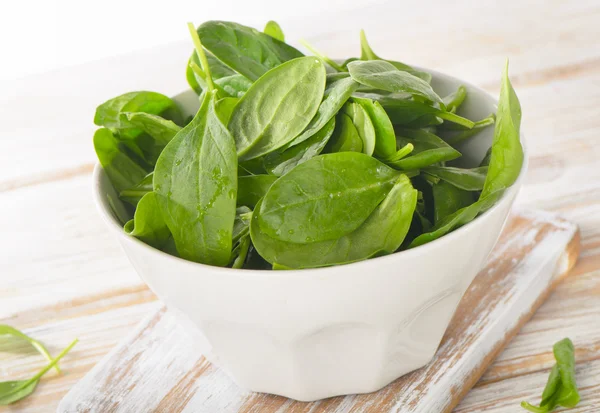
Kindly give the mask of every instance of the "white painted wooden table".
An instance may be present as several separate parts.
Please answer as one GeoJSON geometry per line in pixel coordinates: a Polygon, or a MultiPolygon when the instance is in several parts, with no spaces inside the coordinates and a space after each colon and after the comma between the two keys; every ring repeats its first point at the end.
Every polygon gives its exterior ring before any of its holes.
{"type": "MultiPolygon", "coordinates": [[[[551,345],[566,335],[577,344],[578,376],[583,401],[574,412],[600,412],[600,3],[596,1],[549,1],[471,2],[467,0],[416,7],[389,2],[357,11],[320,16],[312,21],[290,22],[288,33],[299,34],[333,57],[357,54],[359,28],[365,28],[377,53],[443,71],[481,86],[496,94],[503,58],[511,58],[511,76],[524,108],[523,128],[531,156],[528,179],[517,202],[521,205],[556,211],[580,225],[582,233],[582,256],[576,268],[505,350],[455,411],[474,412],[496,407],[497,411],[518,412],[523,395],[542,389],[552,362],[551,345]],[[322,26],[329,23],[331,32],[312,38],[310,25],[322,26]]],[[[43,341],[54,354],[77,336],[81,341],[61,364],[66,374],[60,377],[46,376],[33,396],[5,410],[13,412],[52,412],[69,388],[141,320],[161,306],[141,282],[111,235],[106,232],[92,202],[90,178],[95,157],[91,143],[93,111],[99,102],[128,90],[147,89],[173,95],[186,87],[183,71],[191,46],[183,42],[0,85],[0,322],[15,326],[43,341]]],[[[41,359],[24,347],[19,353],[0,348],[0,380],[29,376],[40,367],[41,359]]]]}

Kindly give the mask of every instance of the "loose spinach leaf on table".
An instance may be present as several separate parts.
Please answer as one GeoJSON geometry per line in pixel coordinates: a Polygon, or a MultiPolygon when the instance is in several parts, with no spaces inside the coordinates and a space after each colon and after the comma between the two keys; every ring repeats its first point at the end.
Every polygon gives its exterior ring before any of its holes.
{"type": "Polygon", "coordinates": [[[216,91],[207,92],[198,112],[190,124],[183,128],[166,147],[157,162],[154,177],[154,188],[162,215],[174,239],[179,254],[182,258],[211,265],[226,266],[229,262],[232,244],[231,234],[235,212],[237,189],[237,161],[233,137],[217,116],[215,109],[216,91]]]}
{"type": "Polygon", "coordinates": [[[50,369],[55,368],[60,360],[74,347],[78,340],[76,339],[68,346],[60,352],[58,356],[50,360],[48,364],[30,379],[22,380],[0,382],[0,405],[9,405],[25,398],[32,394],[42,376],[46,374],[50,369]]]}
{"type": "Polygon", "coordinates": [[[197,28],[197,32],[205,48],[214,56],[230,68],[252,81],[256,80],[268,71],[287,61],[304,56],[301,52],[287,44],[257,30],[237,23],[221,21],[207,21],[197,28]]]}
{"type": "Polygon", "coordinates": [[[313,57],[301,57],[282,64],[258,79],[240,100],[233,110],[229,123],[228,128],[234,136],[240,161],[253,159],[277,150],[289,142],[305,128],[317,112],[324,93],[325,83],[325,70],[321,62],[313,57]]]}
{"type": "Polygon", "coordinates": [[[333,133],[335,128],[335,118],[331,118],[329,122],[320,130],[309,138],[296,145],[289,148],[282,152],[277,152],[267,155],[264,160],[264,166],[270,174],[280,176],[285,174],[298,165],[320,154],[325,147],[333,133]]]}
{"type": "MultiPolygon", "coordinates": [[[[409,229],[417,200],[417,193],[405,175],[398,177],[387,195],[384,199],[358,228],[340,238],[320,242],[306,243],[283,242],[270,236],[263,231],[259,223],[260,217],[255,215],[251,221],[250,231],[253,243],[256,249],[264,259],[271,263],[293,268],[313,268],[354,262],[380,255],[391,254],[399,248],[409,229]]],[[[257,210],[263,209],[259,201],[257,210]]],[[[359,154],[350,154],[354,156],[366,156],[359,154]]]]}
{"type": "MultiPolygon", "coordinates": [[[[11,336],[27,342],[49,361],[52,361],[52,358],[46,347],[39,341],[25,334],[19,330],[10,326],[6,325],[0,325],[0,337],[5,336],[11,336]]],[[[59,374],[61,371],[58,365],[55,365],[55,369],[59,374]]]]}
{"type": "Polygon", "coordinates": [[[283,32],[281,28],[278,23],[272,20],[271,20],[267,22],[263,31],[266,34],[282,42],[286,41],[285,40],[285,37],[283,32]]]}
{"type": "Polygon", "coordinates": [[[377,160],[367,155],[351,152],[343,152],[318,156],[296,167],[273,184],[261,202],[261,207],[256,214],[261,231],[273,238],[283,241],[301,243],[314,242],[338,238],[358,228],[389,192],[399,173],[377,160]],[[332,216],[337,218],[332,223],[332,216]]]}

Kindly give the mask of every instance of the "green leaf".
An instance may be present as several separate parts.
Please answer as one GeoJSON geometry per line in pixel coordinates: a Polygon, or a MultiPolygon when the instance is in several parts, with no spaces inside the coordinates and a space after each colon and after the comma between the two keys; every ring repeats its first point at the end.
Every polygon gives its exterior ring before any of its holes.
{"type": "Polygon", "coordinates": [[[225,97],[217,101],[215,105],[215,109],[219,118],[224,125],[227,125],[235,107],[239,101],[239,98],[229,97],[225,97]]]}
{"type": "Polygon", "coordinates": [[[483,198],[495,192],[501,191],[511,186],[519,176],[523,163],[524,157],[520,139],[521,107],[517,96],[508,77],[508,62],[507,60],[503,75],[495,127],[488,173],[481,196],[483,198]]]}
{"type": "Polygon", "coordinates": [[[363,148],[363,142],[356,127],[353,122],[351,117],[341,111],[337,116],[334,131],[325,149],[325,152],[333,153],[344,152],[362,152],[363,148]]]}
{"type": "MultiPolygon", "coordinates": [[[[471,192],[461,189],[443,180],[432,186],[432,191],[434,207],[434,223],[438,223],[450,215],[463,208],[468,206],[474,202],[474,197],[471,192]]],[[[427,232],[428,230],[423,231],[427,232]]]]}
{"type": "Polygon", "coordinates": [[[163,218],[172,234],[180,256],[185,259],[210,265],[225,266],[229,263],[232,244],[231,234],[235,213],[237,186],[237,162],[233,138],[217,116],[215,109],[216,92],[212,91],[206,95],[198,112],[190,124],[181,130],[166,147],[157,162],[154,177],[154,189],[163,218]]]}
{"type": "Polygon", "coordinates": [[[239,74],[235,74],[230,76],[220,78],[215,81],[215,85],[223,91],[227,97],[241,98],[248,90],[252,86],[252,82],[245,77],[239,74]]]}
{"type": "Polygon", "coordinates": [[[461,189],[468,191],[482,191],[488,170],[487,166],[472,168],[463,168],[447,167],[429,166],[422,171],[443,180],[461,189]]]}
{"type": "Polygon", "coordinates": [[[395,168],[403,170],[413,170],[420,169],[441,162],[449,161],[458,158],[461,154],[437,136],[423,129],[398,129],[397,141],[400,148],[411,143],[414,148],[410,155],[399,160],[391,160],[385,162],[395,168]]]}
{"type": "MultiPolygon", "coordinates": [[[[12,327],[7,325],[0,325],[0,336],[10,336],[26,341],[33,347],[43,356],[49,361],[51,361],[52,357],[46,348],[40,341],[36,340],[31,337],[12,327]]],[[[58,373],[62,372],[61,371],[58,365],[56,365],[55,368],[58,373]]],[[[3,393],[0,389],[0,394],[3,393]]]]}
{"type": "Polygon", "coordinates": [[[240,161],[253,159],[274,151],[288,143],[307,126],[317,111],[323,96],[325,84],[325,69],[321,62],[313,57],[303,57],[284,63],[268,72],[254,83],[234,108],[229,124],[229,129],[234,136],[240,161]]]}
{"type": "Polygon", "coordinates": [[[100,163],[104,169],[117,192],[133,187],[143,180],[149,171],[144,167],[130,154],[125,145],[118,140],[109,129],[101,128],[96,131],[94,135],[94,145],[96,153],[100,163]]]}
{"type": "Polygon", "coordinates": [[[55,367],[58,363],[73,347],[78,342],[77,338],[56,357],[49,362],[46,366],[30,379],[16,381],[0,382],[0,405],[8,405],[25,398],[31,394],[35,389],[40,378],[50,370],[55,367]]]}
{"type": "Polygon", "coordinates": [[[264,28],[263,32],[268,35],[279,41],[283,42],[285,41],[285,37],[283,32],[281,28],[278,23],[272,20],[271,20],[269,21],[268,21],[264,28]]]}
{"type": "Polygon", "coordinates": [[[376,133],[372,122],[366,110],[360,105],[358,103],[348,102],[343,109],[345,114],[350,117],[354,125],[363,144],[362,147],[362,152],[372,157],[376,143],[376,133]]]}
{"type": "Polygon", "coordinates": [[[269,175],[250,175],[246,176],[242,176],[238,177],[237,206],[246,206],[252,208],[254,208],[258,202],[267,192],[270,187],[278,178],[277,176],[269,175]]]}
{"type": "Polygon", "coordinates": [[[356,61],[348,63],[348,70],[352,78],[359,83],[372,88],[379,89],[391,92],[403,92],[429,100],[433,102],[443,103],[442,99],[438,96],[426,81],[407,72],[398,69],[390,63],[382,60],[373,60],[369,61],[356,61]]]}
{"type": "Polygon", "coordinates": [[[452,135],[445,139],[447,143],[454,146],[478,134],[482,130],[495,123],[495,114],[490,114],[489,116],[475,123],[472,129],[463,130],[452,135]]]}
{"type": "Polygon", "coordinates": [[[389,117],[379,102],[368,99],[357,97],[352,97],[353,101],[360,105],[365,110],[371,121],[375,131],[376,138],[375,142],[374,153],[377,157],[384,158],[390,157],[396,154],[396,141],[394,128],[389,117]]]}
{"type": "Polygon", "coordinates": [[[448,95],[443,98],[443,102],[445,106],[447,111],[455,113],[464,101],[467,95],[466,87],[461,85],[456,91],[448,95]]]}
{"type": "MultiPolygon", "coordinates": [[[[358,228],[385,197],[398,177],[398,173],[370,156],[352,152],[345,152],[318,156],[296,167],[275,182],[262,200],[261,207],[256,215],[262,231],[271,237],[285,242],[306,243],[335,239],[347,234],[358,228]]],[[[282,260],[277,263],[285,264],[282,260]]]]}
{"type": "MultiPolygon", "coordinates": [[[[193,52],[188,61],[186,69],[186,78],[191,88],[199,95],[206,87],[205,80],[201,77],[192,69],[191,64],[193,63],[199,66],[201,64],[196,52],[193,52]]],[[[221,78],[236,75],[236,72],[221,62],[211,54],[205,51],[206,56],[213,80],[217,81],[221,78]]]]}
{"type": "Polygon", "coordinates": [[[160,115],[177,123],[182,123],[181,114],[175,103],[168,97],[159,93],[146,91],[139,91],[124,94],[109,100],[100,105],[96,110],[94,119],[94,123],[99,126],[103,126],[113,131],[119,131],[119,134],[125,138],[134,138],[143,132],[143,131],[120,116],[123,112],[142,112],[155,115],[160,115]]]}
{"type": "Polygon", "coordinates": [[[298,144],[308,139],[322,130],[329,121],[335,117],[342,107],[348,100],[354,91],[358,88],[359,84],[357,83],[346,74],[346,77],[341,78],[327,85],[324,94],[323,100],[320,104],[317,112],[304,131],[290,142],[286,147],[290,147],[298,144]]]}
{"type": "Polygon", "coordinates": [[[141,112],[123,112],[121,117],[137,128],[148,134],[165,146],[174,137],[176,133],[180,131],[181,127],[169,120],[167,120],[159,116],[141,112]]]}
{"type": "Polygon", "coordinates": [[[218,21],[208,21],[199,26],[197,31],[205,48],[220,61],[238,73],[243,75],[252,81],[256,80],[268,71],[287,61],[303,56],[303,54],[294,48],[274,38],[255,29],[232,22],[218,21]]]}
{"type": "Polygon", "coordinates": [[[574,346],[572,342],[569,338],[566,338],[554,344],[553,351],[558,367],[562,389],[561,387],[557,401],[559,405],[570,408],[574,407],[579,403],[580,399],[575,379],[575,365],[574,346]]]}
{"type": "Polygon", "coordinates": [[[142,197],[153,190],[153,177],[154,173],[151,172],[138,183],[130,188],[125,189],[121,191],[119,195],[120,199],[136,207],[142,197]]]}
{"type": "Polygon", "coordinates": [[[270,174],[280,176],[284,175],[298,165],[320,154],[325,147],[333,133],[335,128],[335,118],[331,118],[329,122],[319,131],[308,139],[297,145],[291,147],[282,152],[277,152],[267,155],[264,160],[264,166],[270,174]]]}
{"type": "Polygon", "coordinates": [[[156,198],[155,192],[149,192],[141,198],[137,206],[133,219],[127,222],[124,227],[125,232],[141,240],[147,244],[159,249],[163,247],[171,236],[171,234],[160,211],[156,198]]]}
{"type": "MultiPolygon", "coordinates": [[[[417,197],[417,191],[413,189],[409,179],[402,174],[397,180],[385,198],[356,230],[337,239],[311,243],[302,243],[284,242],[271,237],[262,231],[258,216],[254,215],[250,228],[253,244],[262,257],[271,263],[290,268],[311,268],[350,263],[370,258],[379,255],[390,254],[397,250],[407,234],[415,208],[417,197]]],[[[359,153],[350,155],[365,157],[359,153]]],[[[257,210],[261,209],[262,204],[258,203],[257,210]]]]}

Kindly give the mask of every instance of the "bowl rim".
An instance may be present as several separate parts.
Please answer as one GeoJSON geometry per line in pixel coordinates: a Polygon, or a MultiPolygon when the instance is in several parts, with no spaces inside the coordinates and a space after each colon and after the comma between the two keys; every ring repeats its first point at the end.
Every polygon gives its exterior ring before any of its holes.
{"type": "MultiPolygon", "coordinates": [[[[475,225],[504,204],[511,203],[511,194],[519,190],[525,178],[529,161],[526,141],[521,131],[520,140],[523,150],[523,164],[516,180],[502,195],[500,199],[489,209],[468,223],[441,237],[428,243],[406,250],[382,256],[345,264],[323,267],[279,271],[260,269],[235,269],[227,267],[219,267],[195,262],[171,255],[161,250],[155,248],[134,237],[130,236],[124,232],[123,228],[114,216],[112,212],[106,208],[101,189],[101,176],[105,173],[102,167],[97,161],[93,171],[93,192],[94,202],[100,214],[109,227],[119,235],[127,237],[132,242],[167,260],[171,260],[175,264],[180,264],[196,266],[201,271],[216,273],[232,276],[271,277],[282,277],[309,276],[309,274],[320,275],[331,272],[335,267],[341,267],[363,265],[367,263],[376,263],[385,265],[386,259],[390,263],[395,259],[408,259],[412,256],[426,254],[428,249],[432,250],[445,244],[454,242],[461,237],[475,225]]],[[[492,99],[497,106],[498,100],[487,91],[470,83],[438,71],[412,66],[417,69],[426,71],[437,77],[452,81],[476,90],[492,99]]],[[[186,93],[187,89],[176,96],[186,93]]]]}

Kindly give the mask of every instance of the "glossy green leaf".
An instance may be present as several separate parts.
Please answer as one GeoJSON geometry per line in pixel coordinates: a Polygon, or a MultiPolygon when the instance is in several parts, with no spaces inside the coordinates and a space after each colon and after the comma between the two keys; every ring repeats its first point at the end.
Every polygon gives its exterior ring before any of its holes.
{"type": "Polygon", "coordinates": [[[335,118],[331,118],[329,122],[319,131],[308,139],[296,145],[291,147],[280,153],[278,152],[267,155],[264,160],[264,166],[270,174],[280,176],[284,175],[298,165],[320,154],[325,147],[333,133],[335,128],[335,118]]]}
{"type": "Polygon", "coordinates": [[[278,23],[272,20],[271,20],[267,22],[263,31],[266,34],[282,42],[286,41],[285,40],[285,37],[283,32],[281,28],[278,23]]]}
{"type": "Polygon", "coordinates": [[[276,150],[285,145],[304,130],[318,110],[324,92],[325,82],[325,70],[321,62],[313,57],[303,57],[284,63],[268,72],[254,83],[234,108],[228,127],[235,139],[240,161],[256,158],[276,150]]]}
{"type": "Polygon", "coordinates": [[[433,102],[443,103],[441,99],[426,81],[407,72],[398,69],[390,63],[382,60],[373,60],[369,61],[356,61],[348,63],[348,70],[352,78],[356,81],[366,86],[391,92],[403,92],[429,100],[433,102]]]}
{"type": "Polygon", "coordinates": [[[138,203],[133,219],[127,222],[124,227],[126,233],[139,239],[145,243],[159,249],[163,247],[171,236],[169,229],[166,224],[157,202],[157,198],[155,192],[149,192],[142,197],[138,203]]]}
{"type": "Polygon", "coordinates": [[[149,171],[145,167],[141,166],[139,161],[133,157],[124,144],[117,139],[109,129],[101,128],[95,132],[93,140],[96,153],[100,163],[117,192],[133,187],[143,180],[149,171]]]}
{"type": "MultiPolygon", "coordinates": [[[[437,223],[459,210],[472,204],[475,200],[474,195],[470,192],[459,188],[443,180],[432,186],[432,191],[434,207],[434,223],[437,223]]],[[[428,231],[428,229],[424,229],[424,233],[428,231]]]]}
{"type": "Polygon", "coordinates": [[[173,137],[181,130],[181,127],[169,120],[167,120],[159,116],[141,112],[125,112],[120,115],[123,118],[132,125],[146,133],[164,145],[168,144],[173,137]]]}
{"type": "Polygon", "coordinates": [[[308,139],[322,130],[325,126],[339,111],[358,87],[358,83],[346,75],[346,77],[341,78],[327,85],[324,94],[323,100],[320,104],[317,112],[304,131],[290,142],[287,147],[295,146],[308,139]]]}
{"type": "Polygon", "coordinates": [[[163,115],[164,118],[172,120],[176,123],[181,123],[181,114],[175,103],[168,97],[159,93],[146,91],[141,91],[127,93],[116,97],[105,102],[97,107],[94,119],[94,123],[99,126],[103,126],[114,131],[118,130],[120,135],[127,138],[133,138],[143,132],[140,129],[126,121],[120,114],[127,112],[142,112],[155,115],[163,115]]]}
{"type": "Polygon", "coordinates": [[[278,178],[277,176],[269,175],[249,175],[247,176],[242,176],[238,177],[238,182],[237,205],[240,206],[246,206],[252,208],[254,208],[258,202],[267,192],[270,187],[278,178]]]}
{"type": "Polygon", "coordinates": [[[205,48],[213,55],[223,63],[238,73],[253,81],[257,79],[270,70],[287,61],[303,56],[303,54],[291,46],[257,30],[237,23],[221,21],[209,21],[202,24],[197,30],[199,36],[205,48]]]}
{"type": "Polygon", "coordinates": [[[235,107],[239,101],[239,98],[229,97],[225,97],[217,101],[215,105],[215,109],[219,118],[224,125],[227,125],[235,107]]]}
{"type": "Polygon", "coordinates": [[[374,128],[376,137],[374,150],[374,154],[381,158],[388,158],[396,154],[396,141],[394,128],[389,117],[379,102],[368,99],[358,97],[354,97],[353,101],[361,106],[365,110],[371,121],[374,128]]]}
{"type": "Polygon", "coordinates": [[[35,389],[41,377],[57,365],[60,360],[71,350],[78,340],[74,340],[71,344],[61,351],[58,356],[54,358],[42,369],[30,379],[16,381],[0,382],[0,405],[8,405],[23,399],[31,394],[35,389]]]}
{"type": "Polygon", "coordinates": [[[363,148],[363,141],[360,136],[359,133],[354,124],[351,117],[341,111],[337,116],[334,131],[324,151],[329,153],[346,152],[362,152],[363,148]]]}
{"type": "Polygon", "coordinates": [[[422,170],[426,173],[441,179],[461,189],[468,191],[482,191],[488,170],[487,166],[472,168],[440,167],[435,166],[430,166],[422,170]]]}
{"type": "Polygon", "coordinates": [[[176,135],[163,151],[157,163],[154,176],[154,189],[161,212],[166,223],[173,236],[179,254],[182,258],[211,265],[226,266],[229,262],[232,244],[231,234],[235,213],[237,186],[237,161],[233,137],[219,119],[215,111],[216,92],[212,91],[206,95],[198,112],[192,121],[176,135]]]}
{"type": "Polygon", "coordinates": [[[275,182],[262,200],[261,207],[256,214],[262,231],[271,237],[282,241],[304,243],[335,239],[347,234],[360,226],[387,194],[398,176],[398,172],[369,156],[352,152],[345,152],[318,156],[296,167],[275,182]],[[332,216],[336,217],[336,224],[332,225],[332,216]]]}
{"type": "Polygon", "coordinates": [[[350,117],[354,125],[363,144],[362,147],[362,152],[370,156],[373,154],[376,143],[376,133],[372,122],[366,110],[360,105],[358,103],[348,102],[343,109],[345,114],[350,117]]]}
{"type": "Polygon", "coordinates": [[[399,146],[402,147],[408,144],[412,144],[414,148],[410,155],[399,160],[385,161],[390,165],[396,168],[404,170],[414,170],[423,168],[441,162],[449,161],[458,158],[461,154],[437,136],[423,129],[397,129],[397,141],[399,146]]]}
{"type": "MultiPolygon", "coordinates": [[[[311,243],[302,243],[284,242],[271,237],[263,232],[257,216],[253,217],[250,229],[253,244],[262,257],[271,263],[293,268],[308,268],[350,263],[370,258],[379,255],[390,254],[397,250],[407,234],[415,208],[417,197],[417,191],[413,189],[409,179],[405,176],[400,176],[385,198],[357,229],[337,239],[311,243]]],[[[350,154],[354,156],[366,156],[358,154],[350,154]]],[[[257,210],[262,209],[259,202],[257,210]]]]}
{"type": "Polygon", "coordinates": [[[452,112],[456,112],[461,105],[464,101],[467,96],[467,92],[466,87],[461,85],[456,91],[444,97],[443,101],[447,111],[452,112]]]}
{"type": "Polygon", "coordinates": [[[575,365],[574,346],[572,342],[569,338],[566,338],[554,344],[553,349],[554,356],[557,363],[562,386],[557,401],[561,406],[572,408],[576,406],[580,400],[580,396],[577,389],[575,378],[575,365]]]}
{"type": "MultiPolygon", "coordinates": [[[[11,336],[27,342],[49,361],[53,360],[46,347],[39,341],[10,326],[0,324],[0,337],[5,336],[11,336]]],[[[58,365],[56,365],[55,368],[58,373],[62,372],[61,371],[58,365]]],[[[0,389],[0,394],[3,393],[0,389]]],[[[2,339],[6,341],[6,338],[2,339]]]]}
{"type": "Polygon", "coordinates": [[[508,77],[508,60],[503,72],[501,89],[496,119],[489,170],[481,196],[482,199],[495,192],[504,190],[512,185],[519,176],[523,163],[524,157],[520,139],[521,107],[517,96],[508,77]]]}
{"type": "Polygon", "coordinates": [[[252,86],[252,82],[245,77],[239,74],[235,74],[230,76],[220,78],[215,80],[215,84],[227,95],[223,97],[228,97],[241,98],[248,90],[252,86]]]}

